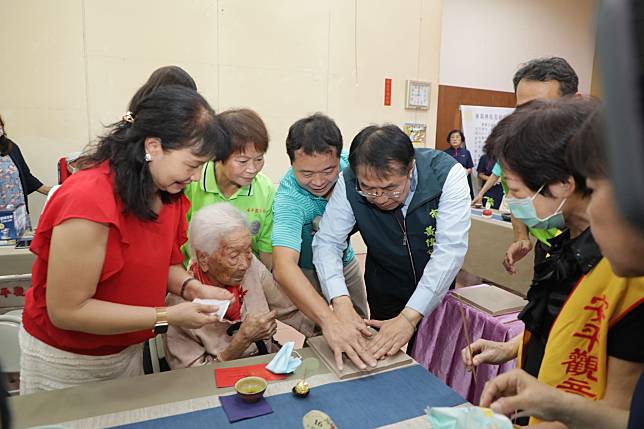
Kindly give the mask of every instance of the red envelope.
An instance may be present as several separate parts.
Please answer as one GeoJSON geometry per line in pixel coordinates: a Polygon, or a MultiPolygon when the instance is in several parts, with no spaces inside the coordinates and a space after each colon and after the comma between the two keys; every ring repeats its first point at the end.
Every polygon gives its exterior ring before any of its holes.
{"type": "Polygon", "coordinates": [[[229,387],[234,386],[239,379],[250,376],[255,376],[263,378],[268,381],[273,380],[280,380],[288,377],[289,376],[278,374],[274,374],[266,369],[266,364],[259,364],[254,365],[226,368],[215,368],[215,374],[216,386],[220,388],[223,387],[229,387]]]}

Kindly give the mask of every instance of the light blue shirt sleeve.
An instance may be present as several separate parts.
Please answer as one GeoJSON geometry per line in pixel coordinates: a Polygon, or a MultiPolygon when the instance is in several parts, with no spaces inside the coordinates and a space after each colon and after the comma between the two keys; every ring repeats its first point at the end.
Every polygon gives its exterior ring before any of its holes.
{"type": "Polygon", "coordinates": [[[497,177],[501,177],[502,171],[502,169],[499,163],[497,162],[496,162],[492,170],[492,174],[496,175],[497,177]]]}
{"type": "Polygon", "coordinates": [[[460,164],[456,164],[451,169],[443,186],[443,191],[439,200],[436,224],[436,240],[431,257],[424,269],[423,274],[414,292],[406,305],[423,315],[429,315],[441,302],[462,265],[468,248],[468,235],[470,227],[470,202],[469,187],[465,170],[460,164]]]}
{"type": "Polygon", "coordinates": [[[272,245],[274,247],[283,246],[301,253],[302,237],[302,229],[305,222],[305,214],[303,209],[292,196],[278,191],[274,200],[273,205],[272,245]]]}
{"type": "Polygon", "coordinates": [[[313,239],[313,260],[320,283],[322,292],[329,302],[335,297],[349,294],[344,277],[342,255],[348,244],[348,238],[356,222],[352,208],[346,196],[344,176],[340,174],[321,220],[319,228],[313,239]]]}

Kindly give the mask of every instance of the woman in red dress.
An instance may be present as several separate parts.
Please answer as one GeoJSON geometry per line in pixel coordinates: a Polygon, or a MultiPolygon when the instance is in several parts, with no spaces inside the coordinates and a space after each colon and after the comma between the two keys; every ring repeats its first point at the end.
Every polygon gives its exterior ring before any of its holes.
{"type": "Polygon", "coordinates": [[[99,141],[79,172],[69,178],[52,197],[42,215],[31,248],[36,257],[32,271],[32,286],[27,293],[20,338],[21,348],[21,393],[56,389],[90,382],[142,374],[142,342],[172,325],[185,328],[198,328],[215,320],[216,307],[192,303],[193,298],[231,299],[232,295],[223,289],[207,287],[183,270],[180,247],[186,239],[186,213],[189,204],[182,192],[188,183],[199,178],[202,165],[217,155],[218,149],[226,140],[207,101],[191,88],[167,86],[145,97],[99,141]],[[182,296],[188,301],[168,308],[164,304],[167,291],[182,296]]]}

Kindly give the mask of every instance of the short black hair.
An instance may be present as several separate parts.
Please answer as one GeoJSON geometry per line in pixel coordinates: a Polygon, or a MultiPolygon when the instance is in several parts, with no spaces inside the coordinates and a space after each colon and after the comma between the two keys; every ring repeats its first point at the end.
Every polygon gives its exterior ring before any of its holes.
{"type": "Polygon", "coordinates": [[[296,121],[289,129],[286,141],[286,148],[291,164],[295,161],[295,152],[300,149],[307,155],[321,154],[328,153],[335,150],[335,154],[339,159],[343,146],[343,139],[340,130],[334,121],[326,115],[320,113],[316,113],[308,117],[296,121]]]}
{"type": "Polygon", "coordinates": [[[578,93],[578,77],[576,73],[569,63],[564,59],[560,57],[550,57],[548,58],[541,58],[535,59],[523,64],[513,77],[513,82],[515,93],[519,83],[522,79],[545,82],[553,80],[559,82],[559,92],[561,96],[572,95],[578,93]]]}
{"type": "Polygon", "coordinates": [[[459,129],[452,129],[447,135],[446,141],[449,143],[450,143],[450,141],[452,134],[457,133],[460,135],[463,144],[464,142],[465,144],[465,137],[463,132],[459,129]]]}
{"type": "MultiPolygon", "coordinates": [[[[145,159],[145,149],[144,144],[147,137],[155,137],[160,139],[163,151],[168,151],[189,148],[196,157],[215,158],[227,140],[225,133],[219,125],[213,110],[205,99],[194,90],[182,86],[170,85],[157,89],[141,100],[133,114],[134,119],[131,123],[124,120],[111,125],[108,134],[100,138],[91,152],[82,161],[81,168],[88,168],[107,161],[114,176],[115,194],[123,202],[124,213],[133,215],[147,221],[156,219],[157,215],[152,209],[151,203],[156,192],[148,164],[145,159]]],[[[161,195],[162,202],[167,204],[180,199],[183,193],[173,194],[162,190],[161,195]]]]}
{"type": "Polygon", "coordinates": [[[194,80],[185,70],[177,66],[171,65],[158,68],[152,73],[148,79],[137,91],[129,103],[128,110],[134,112],[137,108],[138,104],[146,97],[156,90],[163,86],[174,85],[183,86],[196,91],[197,90],[197,86],[194,80]]]}
{"type": "MultiPolygon", "coordinates": [[[[497,126],[501,128],[494,134],[492,143],[495,155],[503,167],[517,174],[529,189],[535,192],[544,185],[557,182],[562,182],[572,176],[576,185],[576,191],[583,196],[591,194],[586,186],[584,177],[580,175],[569,166],[566,159],[566,151],[572,138],[579,130],[584,122],[597,107],[597,102],[590,98],[569,97],[556,100],[533,100],[518,108],[512,114],[501,120],[497,126]]],[[[550,195],[547,186],[541,191],[546,197],[550,195]]]]}
{"type": "Polygon", "coordinates": [[[603,179],[608,177],[607,160],[605,151],[604,124],[604,120],[598,108],[584,123],[579,131],[572,139],[568,147],[566,156],[568,163],[577,174],[583,177],[595,179],[603,179]]]}
{"type": "Polygon", "coordinates": [[[381,126],[369,126],[360,131],[354,138],[351,144],[349,156],[350,166],[354,173],[358,174],[358,167],[370,168],[379,178],[383,178],[392,173],[400,175],[405,175],[415,156],[415,151],[409,136],[396,125],[389,124],[381,126]]]}

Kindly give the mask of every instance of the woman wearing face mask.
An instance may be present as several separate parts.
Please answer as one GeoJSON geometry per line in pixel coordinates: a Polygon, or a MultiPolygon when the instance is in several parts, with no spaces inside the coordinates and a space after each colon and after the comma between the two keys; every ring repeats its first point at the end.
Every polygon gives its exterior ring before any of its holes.
{"type": "Polygon", "coordinates": [[[604,257],[570,294],[551,330],[537,382],[534,378],[518,370],[503,375],[487,384],[481,400],[481,406],[491,406],[495,411],[507,414],[520,410],[526,415],[536,416],[544,420],[564,422],[569,428],[625,428],[630,403],[631,415],[630,428],[642,428],[642,395],[644,383],[639,375],[644,367],[644,338],[641,334],[644,322],[644,267],[641,256],[644,251],[644,234],[625,221],[617,210],[614,189],[607,175],[607,165],[603,149],[609,142],[604,141],[601,119],[596,111],[587,121],[568,147],[567,160],[577,175],[586,177],[586,183],[593,192],[587,207],[593,233],[604,257]]]}
{"type": "MultiPolygon", "coordinates": [[[[188,186],[185,193],[192,204],[187,218],[189,222],[193,213],[205,206],[219,202],[228,202],[245,214],[250,224],[250,231],[252,235],[252,251],[269,270],[272,264],[272,248],[271,237],[273,221],[272,205],[275,194],[275,187],[271,179],[260,172],[264,165],[264,157],[268,148],[269,136],[264,123],[257,113],[249,109],[227,110],[217,116],[229,139],[229,143],[216,160],[207,162],[202,171],[200,180],[188,186]]],[[[185,258],[184,263],[187,267],[190,257],[188,243],[182,248],[185,258]]]]}
{"type": "Polygon", "coordinates": [[[601,254],[591,234],[587,212],[591,194],[585,183],[567,164],[565,154],[570,140],[594,109],[595,103],[589,100],[535,101],[523,106],[497,124],[503,132],[495,133],[494,150],[504,170],[508,186],[507,202],[514,217],[530,227],[547,229],[554,228],[562,230],[561,234],[550,241],[551,246],[543,249],[549,256],[535,266],[535,274],[528,293],[528,303],[519,316],[526,328],[524,333],[505,343],[479,339],[472,344],[472,357],[465,348],[462,353],[465,366],[470,367],[484,363],[499,364],[519,356],[518,365],[534,376],[538,375],[551,328],[567,298],[576,285],[601,260],[601,254]]]}
{"type": "Polygon", "coordinates": [[[142,375],[142,342],[173,325],[188,328],[198,328],[218,320],[211,314],[217,307],[190,302],[195,298],[232,299],[230,292],[207,287],[183,270],[180,246],[185,240],[187,202],[182,193],[187,183],[198,178],[203,163],[215,156],[224,138],[209,104],[195,90],[169,85],[145,97],[101,138],[78,172],[69,178],[52,197],[42,215],[30,249],[36,256],[32,271],[32,286],[27,293],[20,338],[21,354],[21,393],[58,389],[96,381],[142,375]],[[183,297],[187,302],[165,307],[165,296],[168,291],[183,297]]]}

